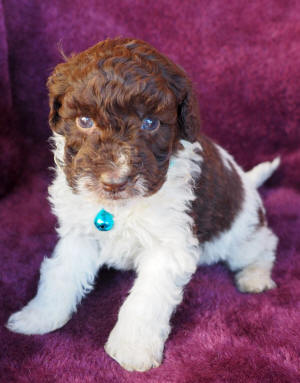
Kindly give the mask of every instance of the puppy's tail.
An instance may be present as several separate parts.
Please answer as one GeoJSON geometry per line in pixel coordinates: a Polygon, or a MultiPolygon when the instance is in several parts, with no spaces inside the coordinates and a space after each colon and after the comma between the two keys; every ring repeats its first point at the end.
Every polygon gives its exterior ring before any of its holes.
{"type": "Polygon", "coordinates": [[[259,164],[252,169],[246,173],[251,180],[258,189],[274,172],[278,167],[280,164],[280,157],[276,157],[273,161],[265,162],[259,164]]]}

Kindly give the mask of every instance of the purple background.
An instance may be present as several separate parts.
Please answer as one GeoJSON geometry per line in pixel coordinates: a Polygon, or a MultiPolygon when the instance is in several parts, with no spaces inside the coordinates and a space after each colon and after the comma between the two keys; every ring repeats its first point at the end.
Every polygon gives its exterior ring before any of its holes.
{"type": "Polygon", "coordinates": [[[156,1],[110,0],[104,1],[54,0],[50,1],[0,0],[0,224],[0,286],[1,290],[0,331],[1,346],[0,359],[0,382],[6,382],[199,382],[260,382],[300,382],[300,376],[300,160],[300,2],[296,0],[245,0],[156,1]],[[57,47],[60,42],[67,54],[80,51],[107,37],[136,37],[148,41],[183,67],[194,81],[198,94],[202,117],[202,129],[232,153],[246,170],[260,161],[273,158],[280,153],[283,165],[261,191],[267,209],[270,225],[281,239],[273,275],[279,288],[259,295],[241,294],[235,288],[232,274],[222,265],[200,268],[186,289],[183,303],[172,318],[173,330],[165,348],[165,358],[162,366],[146,373],[127,373],[104,353],[103,345],[116,320],[118,310],[133,281],[133,274],[106,270],[100,272],[94,291],[85,299],[72,319],[64,328],[45,336],[24,336],[10,333],[3,327],[9,315],[24,305],[35,294],[42,258],[50,255],[56,242],[55,219],[51,214],[47,200],[47,190],[52,174],[47,168],[53,163],[47,140],[50,133],[47,122],[48,106],[46,80],[52,69],[61,60],[57,47]]]}

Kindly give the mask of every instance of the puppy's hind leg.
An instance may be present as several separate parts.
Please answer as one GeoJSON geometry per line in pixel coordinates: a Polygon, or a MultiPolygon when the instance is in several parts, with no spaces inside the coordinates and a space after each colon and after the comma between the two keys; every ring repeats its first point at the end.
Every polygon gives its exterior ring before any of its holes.
{"type": "Polygon", "coordinates": [[[275,258],[275,253],[278,240],[271,230],[264,226],[256,231],[253,236],[236,248],[227,261],[231,270],[236,271],[235,278],[238,289],[242,292],[257,293],[277,287],[271,276],[272,269],[275,258]]]}
{"type": "Polygon", "coordinates": [[[41,273],[37,295],[21,310],[11,315],[6,326],[11,331],[28,335],[33,334],[44,334],[61,327],[70,319],[72,312],[76,311],[76,306],[84,295],[91,290],[95,274],[99,267],[99,255],[97,242],[84,237],[70,235],[61,239],[56,246],[52,258],[45,258],[41,266],[41,273]]]}

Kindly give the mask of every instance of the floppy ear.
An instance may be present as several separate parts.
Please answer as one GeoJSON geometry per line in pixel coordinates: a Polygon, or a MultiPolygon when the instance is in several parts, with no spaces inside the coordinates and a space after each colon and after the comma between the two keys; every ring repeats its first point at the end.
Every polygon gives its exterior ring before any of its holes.
{"type": "Polygon", "coordinates": [[[50,103],[49,123],[51,129],[56,132],[61,134],[62,133],[60,128],[59,127],[60,124],[59,123],[61,118],[59,114],[59,109],[60,109],[62,105],[60,100],[60,96],[52,97],[51,95],[49,99],[50,103]]]}
{"type": "Polygon", "coordinates": [[[188,79],[188,84],[186,88],[185,94],[182,100],[178,106],[178,123],[180,131],[181,137],[186,140],[190,142],[194,142],[196,140],[200,130],[200,117],[197,97],[196,96],[188,79]]]}
{"type": "Polygon", "coordinates": [[[49,101],[50,105],[49,122],[50,127],[55,133],[63,134],[61,117],[60,116],[60,109],[62,105],[63,98],[65,94],[67,87],[66,77],[64,75],[62,69],[64,64],[59,64],[55,69],[50,77],[48,78],[47,85],[49,92],[49,101]]]}

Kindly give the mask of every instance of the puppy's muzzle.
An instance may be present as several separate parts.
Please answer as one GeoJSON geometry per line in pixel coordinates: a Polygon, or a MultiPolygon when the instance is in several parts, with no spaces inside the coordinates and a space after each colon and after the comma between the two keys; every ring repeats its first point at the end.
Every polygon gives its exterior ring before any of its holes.
{"type": "Polygon", "coordinates": [[[126,186],[128,182],[129,177],[126,175],[122,175],[118,172],[117,171],[111,172],[113,171],[109,172],[105,172],[101,174],[100,179],[104,189],[111,192],[111,191],[115,192],[123,190],[126,186]]]}

